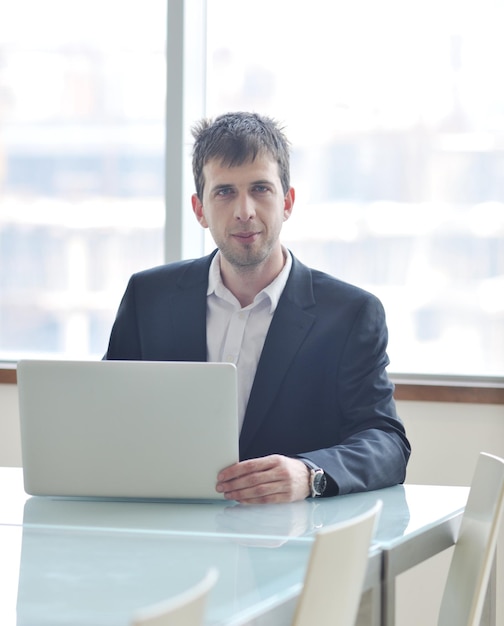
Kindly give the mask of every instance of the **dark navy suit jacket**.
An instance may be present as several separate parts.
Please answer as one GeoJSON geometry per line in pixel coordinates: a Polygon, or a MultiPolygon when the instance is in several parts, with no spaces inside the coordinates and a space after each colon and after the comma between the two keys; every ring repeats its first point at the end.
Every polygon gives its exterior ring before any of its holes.
{"type": "MultiPolygon", "coordinates": [[[[393,397],[393,388],[385,369],[389,362],[386,351],[388,337],[383,307],[376,297],[363,290],[305,266],[294,257],[292,269],[267,333],[250,396],[240,437],[240,456],[241,460],[275,453],[306,458],[323,468],[330,477],[328,495],[375,489],[401,483],[404,479],[410,449],[402,421],[398,418],[393,397]]],[[[122,299],[111,334],[106,359],[182,361],[206,361],[206,297],[209,268],[212,255],[195,260],[178,262],[144,271],[132,276],[122,299]]]]}

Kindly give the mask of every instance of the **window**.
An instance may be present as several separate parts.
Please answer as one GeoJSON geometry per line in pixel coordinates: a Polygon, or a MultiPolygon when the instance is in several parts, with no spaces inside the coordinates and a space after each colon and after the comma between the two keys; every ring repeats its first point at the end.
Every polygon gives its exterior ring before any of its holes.
{"type": "MultiPolygon", "coordinates": [[[[292,144],[292,181],[297,193],[295,212],[285,226],[283,241],[304,262],[378,294],[385,306],[390,334],[390,372],[501,375],[504,371],[504,94],[499,81],[504,45],[499,29],[504,17],[504,5],[488,0],[457,3],[450,0],[355,0],[321,0],[312,4],[295,0],[172,0],[79,2],[19,0],[2,11],[0,38],[0,357],[16,359],[26,353],[97,356],[104,352],[113,318],[130,273],[178,255],[191,256],[214,246],[208,237],[203,244],[190,210],[190,126],[204,112],[210,117],[229,110],[249,109],[280,119],[292,144]],[[186,8],[185,34],[168,47],[170,58],[184,67],[182,122],[184,149],[169,154],[181,168],[166,167],[168,180],[184,177],[183,199],[168,196],[166,240],[178,245],[163,244],[166,41],[166,8],[186,8]],[[199,54],[206,54],[206,68],[198,72],[199,54]],[[206,26],[199,18],[206,11],[206,26]]],[[[168,127],[180,125],[168,97],[168,127]]],[[[171,85],[176,99],[180,85],[171,85]]]]}
{"type": "Polygon", "coordinates": [[[500,30],[504,15],[504,4],[489,1],[479,2],[375,0],[301,2],[241,1],[239,13],[233,0],[207,0],[208,26],[207,113],[211,116],[227,110],[252,109],[281,120],[293,145],[292,183],[298,193],[294,213],[284,229],[284,242],[306,263],[378,294],[386,308],[390,335],[389,352],[392,372],[495,375],[504,372],[504,92],[500,83],[504,45],[500,30]]]}
{"type": "Polygon", "coordinates": [[[130,273],[163,261],[164,187],[164,129],[166,8],[164,0],[151,0],[147,3],[108,0],[76,2],[61,0],[18,0],[0,10],[0,52],[0,357],[15,359],[26,354],[82,356],[103,355],[118,303],[130,273]]]}

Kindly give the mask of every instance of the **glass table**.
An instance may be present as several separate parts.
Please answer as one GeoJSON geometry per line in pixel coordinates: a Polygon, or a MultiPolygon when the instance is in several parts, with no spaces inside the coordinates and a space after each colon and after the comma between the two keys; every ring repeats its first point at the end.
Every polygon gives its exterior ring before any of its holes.
{"type": "Polygon", "coordinates": [[[467,497],[469,488],[401,485],[377,491],[280,505],[245,506],[225,501],[148,501],[93,500],[29,497],[24,493],[21,469],[0,467],[0,582],[3,598],[0,607],[0,622],[3,626],[82,625],[128,626],[135,609],[167,598],[196,583],[211,566],[219,570],[219,579],[209,598],[207,624],[233,626],[248,624],[289,624],[302,583],[315,532],[323,526],[345,520],[368,509],[379,499],[383,501],[383,509],[370,553],[364,591],[370,596],[369,624],[390,624],[394,623],[395,576],[454,543],[467,497]]]}

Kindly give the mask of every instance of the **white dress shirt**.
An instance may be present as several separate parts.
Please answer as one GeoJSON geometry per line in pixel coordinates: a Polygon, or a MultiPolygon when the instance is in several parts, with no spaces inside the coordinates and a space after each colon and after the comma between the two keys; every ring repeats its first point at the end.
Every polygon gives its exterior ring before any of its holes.
{"type": "Polygon", "coordinates": [[[285,261],[284,267],[278,276],[256,296],[251,304],[242,308],[238,300],[223,284],[220,272],[220,251],[216,254],[210,266],[207,296],[207,360],[217,362],[230,362],[236,364],[238,381],[238,408],[239,428],[241,429],[251,389],[267,332],[277,305],[288,278],[292,264],[292,258],[287,250],[283,249],[285,261]]]}

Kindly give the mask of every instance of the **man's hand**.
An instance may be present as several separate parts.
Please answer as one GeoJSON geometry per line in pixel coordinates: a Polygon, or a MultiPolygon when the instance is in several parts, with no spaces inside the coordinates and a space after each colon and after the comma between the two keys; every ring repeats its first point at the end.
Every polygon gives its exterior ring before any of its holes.
{"type": "Polygon", "coordinates": [[[279,455],[271,455],[237,463],[222,470],[218,475],[216,489],[219,493],[223,493],[225,498],[247,504],[291,502],[304,499],[310,495],[309,482],[309,469],[301,460],[279,455]]]}

